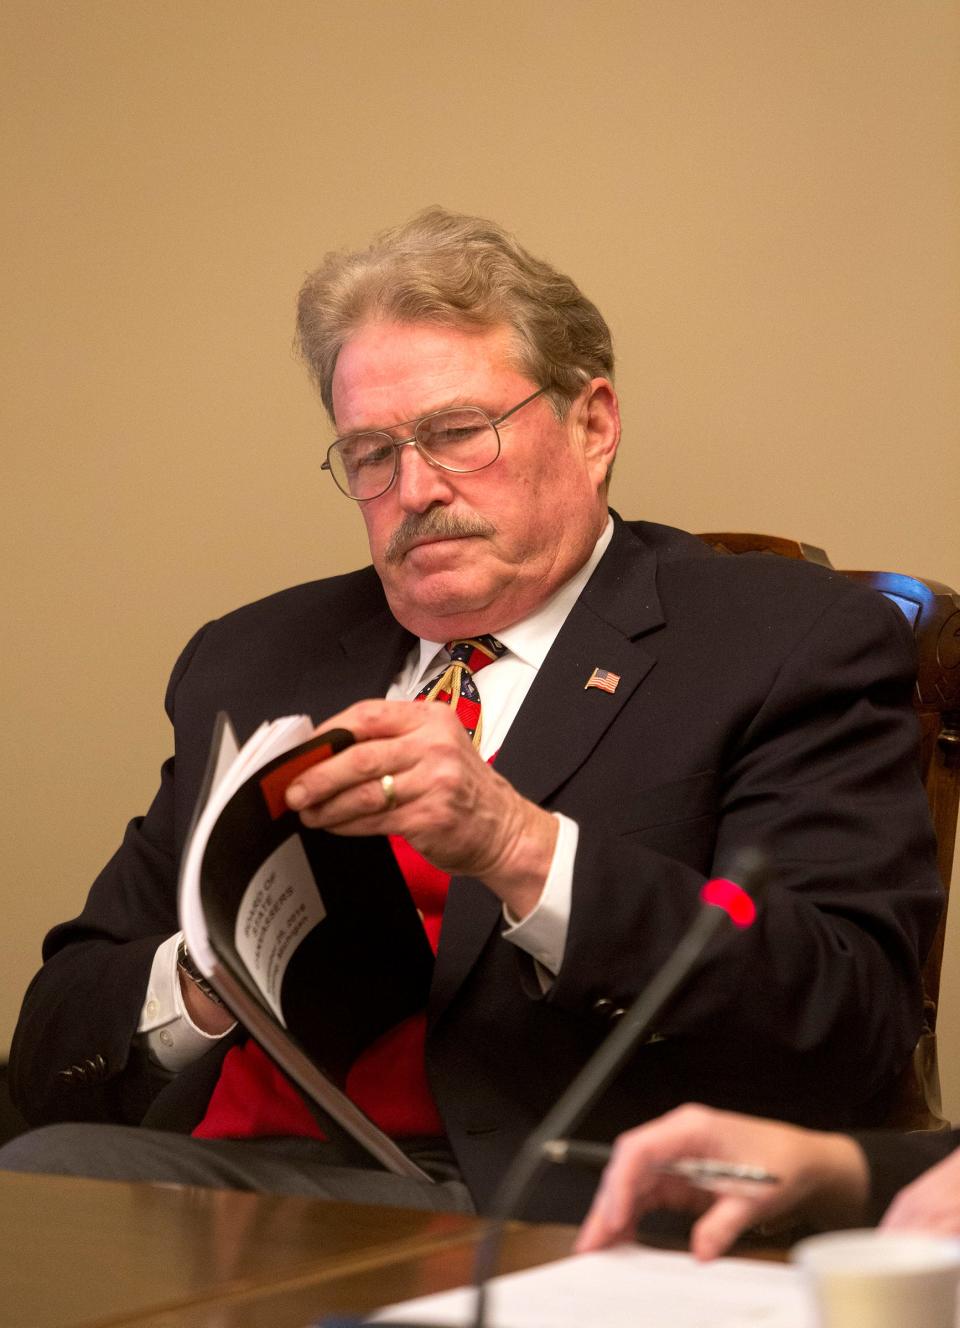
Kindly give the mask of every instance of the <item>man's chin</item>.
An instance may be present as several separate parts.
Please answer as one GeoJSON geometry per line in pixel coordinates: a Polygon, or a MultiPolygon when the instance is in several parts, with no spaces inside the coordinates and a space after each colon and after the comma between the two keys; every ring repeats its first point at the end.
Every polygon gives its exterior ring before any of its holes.
{"type": "Polygon", "coordinates": [[[462,568],[454,572],[436,573],[412,578],[416,584],[411,586],[407,578],[397,578],[383,584],[391,611],[398,622],[415,635],[432,641],[446,641],[457,637],[494,630],[488,624],[495,596],[488,587],[482,587],[475,582],[469,584],[462,568]]]}

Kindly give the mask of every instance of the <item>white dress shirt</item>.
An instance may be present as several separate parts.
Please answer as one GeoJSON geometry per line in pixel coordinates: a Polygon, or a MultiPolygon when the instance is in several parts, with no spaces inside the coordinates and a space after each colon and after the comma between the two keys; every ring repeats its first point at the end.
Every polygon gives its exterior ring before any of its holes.
{"type": "MultiPolygon", "coordinates": [[[[586,564],[534,613],[496,635],[507,648],[507,653],[483,668],[473,678],[481,697],[483,720],[479,753],[489,761],[501,747],[535,677],[569,613],[611,540],[614,523],[610,517],[586,564]]],[[[505,938],[534,957],[542,988],[546,991],[562,960],[569,919],[573,871],[578,839],[578,825],[567,817],[557,813],[558,836],[544,888],[536,907],[522,920],[514,919],[504,907],[505,938]]],[[[151,1059],[170,1071],[178,1071],[204,1053],[218,1036],[202,1032],[191,1020],[182,1001],[175,957],[181,936],[179,931],[157,948],[136,1033],[144,1037],[151,1059]]],[[[450,659],[444,644],[420,639],[386,693],[389,700],[414,699],[424,684],[440,675],[450,659]]]]}

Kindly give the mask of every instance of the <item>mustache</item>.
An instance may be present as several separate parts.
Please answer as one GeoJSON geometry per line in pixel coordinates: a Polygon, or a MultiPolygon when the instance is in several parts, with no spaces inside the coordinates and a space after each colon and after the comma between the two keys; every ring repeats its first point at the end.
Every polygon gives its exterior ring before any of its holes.
{"type": "Polygon", "coordinates": [[[468,537],[491,538],[495,533],[495,527],[483,517],[473,514],[468,516],[453,514],[443,508],[432,508],[423,513],[408,513],[392,535],[387,545],[384,556],[387,563],[399,563],[413,545],[427,538],[464,538],[468,537]]]}

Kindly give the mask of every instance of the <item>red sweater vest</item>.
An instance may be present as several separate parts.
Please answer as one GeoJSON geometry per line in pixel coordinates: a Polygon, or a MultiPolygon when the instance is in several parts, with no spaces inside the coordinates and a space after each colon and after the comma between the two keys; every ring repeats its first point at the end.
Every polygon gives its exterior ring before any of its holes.
{"type": "MultiPolygon", "coordinates": [[[[363,1052],[347,1073],[345,1092],[385,1133],[396,1138],[443,1135],[444,1128],[427,1082],[425,1063],[425,1013],[419,1013],[396,1025],[363,1052]]],[[[212,1139],[296,1136],[325,1137],[299,1092],[252,1039],[228,1052],[205,1115],[193,1132],[195,1137],[212,1139]]],[[[391,835],[391,846],[421,916],[431,947],[436,952],[450,877],[431,865],[402,839],[391,835]]]]}

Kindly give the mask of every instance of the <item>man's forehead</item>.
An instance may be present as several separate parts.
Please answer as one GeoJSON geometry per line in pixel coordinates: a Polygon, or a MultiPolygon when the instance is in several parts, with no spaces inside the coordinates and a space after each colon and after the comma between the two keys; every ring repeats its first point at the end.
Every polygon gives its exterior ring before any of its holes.
{"type": "Polygon", "coordinates": [[[408,420],[449,405],[484,404],[483,395],[497,392],[508,383],[526,381],[519,366],[514,330],[502,324],[493,327],[453,326],[437,323],[403,323],[379,321],[365,323],[347,339],[339,354],[333,377],[333,402],[337,429],[375,428],[408,420]]]}

